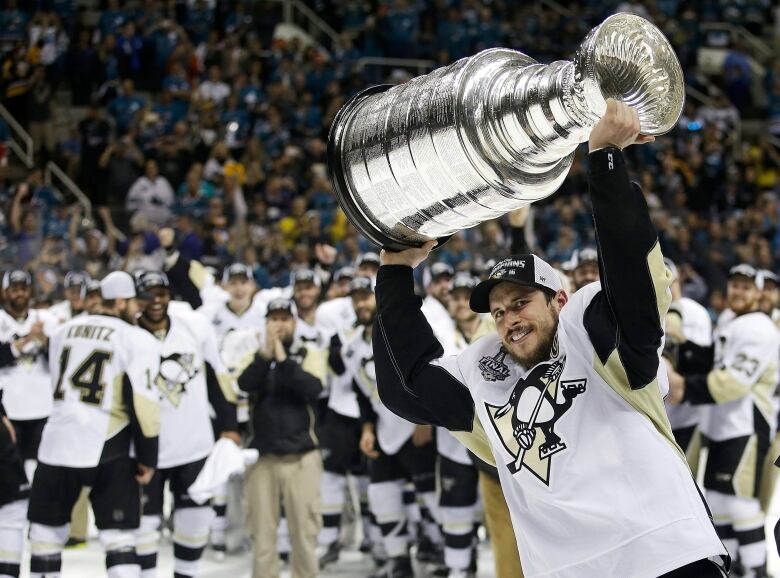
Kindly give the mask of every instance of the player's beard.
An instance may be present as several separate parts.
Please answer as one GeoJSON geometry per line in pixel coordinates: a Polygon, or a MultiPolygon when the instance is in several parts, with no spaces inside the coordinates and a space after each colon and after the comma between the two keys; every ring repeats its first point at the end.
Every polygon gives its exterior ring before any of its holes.
{"type": "Polygon", "coordinates": [[[542,362],[550,359],[553,345],[557,331],[559,317],[559,313],[551,305],[548,309],[551,316],[542,322],[536,322],[533,331],[538,342],[535,348],[526,355],[520,356],[515,353],[511,343],[507,342],[506,338],[502,336],[502,341],[506,350],[515,361],[526,369],[529,369],[542,362]]]}

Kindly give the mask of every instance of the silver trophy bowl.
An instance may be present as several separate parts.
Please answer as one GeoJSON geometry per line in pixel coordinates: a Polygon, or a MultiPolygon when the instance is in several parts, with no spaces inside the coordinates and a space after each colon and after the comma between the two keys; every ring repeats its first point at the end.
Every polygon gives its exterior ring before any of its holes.
{"type": "Polygon", "coordinates": [[[452,234],[549,196],[560,187],[570,168],[576,147],[587,140],[593,127],[605,112],[608,97],[637,108],[643,135],[661,135],[674,128],[684,105],[685,85],[681,67],[670,43],[657,27],[639,16],[622,13],[610,17],[590,32],[571,61],[557,61],[544,66],[521,52],[500,48],[486,50],[398,86],[374,86],[355,96],[338,112],[330,131],[328,146],[329,173],[340,205],[352,223],[374,244],[395,250],[418,246],[431,239],[445,240],[452,234]]]}

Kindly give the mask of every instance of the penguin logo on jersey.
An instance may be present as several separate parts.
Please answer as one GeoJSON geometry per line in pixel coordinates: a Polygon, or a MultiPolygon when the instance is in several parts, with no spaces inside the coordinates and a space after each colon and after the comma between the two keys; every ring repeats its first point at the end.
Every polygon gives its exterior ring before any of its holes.
{"type": "Polygon", "coordinates": [[[181,397],[186,391],[187,384],[197,375],[198,371],[194,364],[194,355],[190,353],[185,354],[179,353],[174,353],[161,359],[160,368],[156,381],[156,383],[163,397],[167,399],[174,407],[178,407],[181,401],[181,397]]]}
{"type": "Polygon", "coordinates": [[[478,366],[482,375],[483,379],[490,382],[503,381],[510,375],[510,371],[504,360],[508,353],[506,349],[502,346],[494,357],[485,356],[479,361],[478,366]]]}
{"type": "Polygon", "coordinates": [[[533,368],[527,377],[518,380],[507,402],[503,406],[485,405],[495,430],[505,448],[516,459],[505,465],[513,475],[525,468],[545,484],[549,486],[552,456],[566,449],[567,445],[554,431],[556,423],[571,407],[575,398],[586,391],[587,379],[560,380],[565,364],[565,357],[556,361],[541,363],[533,368]],[[558,402],[559,389],[564,400],[558,402]]]}

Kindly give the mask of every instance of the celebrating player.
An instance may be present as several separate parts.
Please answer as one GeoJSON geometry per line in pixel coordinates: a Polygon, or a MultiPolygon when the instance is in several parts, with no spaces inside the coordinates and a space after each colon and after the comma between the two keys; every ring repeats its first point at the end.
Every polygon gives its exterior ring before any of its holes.
{"type": "Polygon", "coordinates": [[[592,283],[568,298],[553,268],[535,255],[520,255],[500,261],[473,292],[469,303],[476,312],[490,312],[497,324],[497,336],[480,339],[461,354],[441,359],[442,349],[420,311],[420,299],[413,294],[412,269],[425,259],[436,242],[397,253],[385,252],[377,281],[378,314],[375,323],[374,351],[380,396],[391,410],[409,420],[446,427],[482,458],[496,464],[512,515],[524,570],[530,576],[597,578],[608,576],[655,578],[662,575],[702,578],[725,575],[709,558],[726,555],[683,456],[673,439],[664,411],[659,351],[663,337],[663,320],[670,302],[671,275],[665,266],[642,192],[630,183],[621,148],[650,139],[640,136],[637,111],[610,99],[605,115],[589,135],[589,184],[602,268],[601,283],[592,283]]]}

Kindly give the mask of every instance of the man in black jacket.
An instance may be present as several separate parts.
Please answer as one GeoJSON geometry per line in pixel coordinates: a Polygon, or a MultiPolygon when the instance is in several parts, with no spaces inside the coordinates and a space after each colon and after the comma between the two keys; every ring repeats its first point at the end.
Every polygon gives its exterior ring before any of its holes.
{"type": "Polygon", "coordinates": [[[246,494],[249,511],[248,520],[254,543],[253,578],[277,578],[279,574],[276,535],[280,514],[280,494],[283,500],[290,531],[292,575],[297,578],[314,578],[319,573],[315,550],[317,537],[321,525],[320,506],[320,484],[322,472],[322,461],[315,429],[315,405],[322,390],[327,368],[327,352],[309,341],[304,345],[294,339],[296,322],[293,302],[280,297],[268,303],[265,333],[265,344],[238,379],[239,388],[253,395],[251,403],[253,432],[251,447],[258,449],[261,457],[246,476],[246,494]]]}

